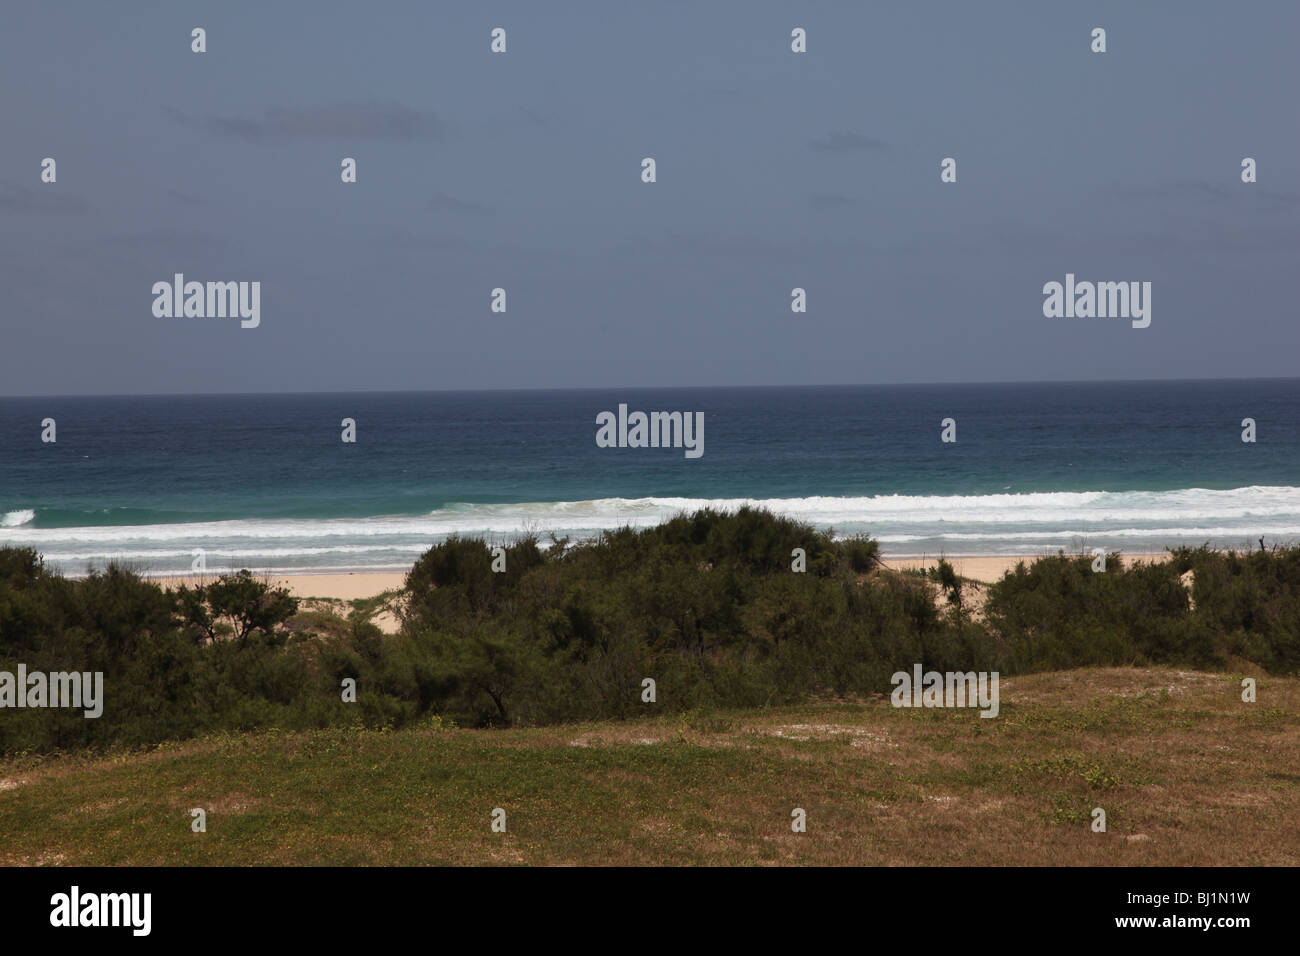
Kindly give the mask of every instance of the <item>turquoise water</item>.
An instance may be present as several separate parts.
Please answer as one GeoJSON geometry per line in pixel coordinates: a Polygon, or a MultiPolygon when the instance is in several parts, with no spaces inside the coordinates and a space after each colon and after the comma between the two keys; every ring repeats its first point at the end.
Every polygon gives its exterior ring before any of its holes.
{"type": "Polygon", "coordinates": [[[1300,380],[1268,381],[349,394],[0,399],[0,543],[37,547],[56,566],[73,574],[116,560],[147,571],[187,570],[201,548],[210,568],[249,567],[276,571],[406,567],[428,546],[454,532],[503,539],[526,531],[583,537],[622,524],[647,525],[687,508],[753,501],[842,533],[870,532],[890,554],[1002,554],[1091,547],[1150,552],[1183,543],[1233,546],[1300,539],[1300,380]],[[632,410],[704,413],[704,455],[690,460],[680,448],[599,448],[595,416],[623,403],[632,410]],[[941,419],[956,419],[956,443],[940,442],[941,419]],[[1256,419],[1258,442],[1241,442],[1241,420],[1256,419]],[[356,419],[357,443],[340,441],[344,417],[356,419]],[[56,419],[57,442],[40,441],[44,418],[56,419]]]}

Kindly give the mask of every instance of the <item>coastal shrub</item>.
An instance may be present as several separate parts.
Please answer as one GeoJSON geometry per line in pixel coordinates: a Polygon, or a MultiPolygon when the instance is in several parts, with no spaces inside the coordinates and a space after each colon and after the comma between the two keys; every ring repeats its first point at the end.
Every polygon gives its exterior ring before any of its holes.
{"type": "Polygon", "coordinates": [[[71,580],[50,571],[32,549],[0,548],[0,670],[104,672],[104,715],[91,720],[70,709],[8,709],[0,711],[0,754],[144,746],[219,731],[427,725],[431,719],[466,726],[529,725],[794,703],[816,697],[889,693],[892,673],[920,664],[928,670],[1018,673],[1075,667],[1160,664],[1221,669],[1243,660],[1280,674],[1300,674],[1300,548],[1221,553],[1206,547],[1174,550],[1168,561],[1123,565],[1111,554],[1104,573],[1094,573],[1091,558],[1060,554],[1022,563],[986,589],[982,602],[946,561],[918,575],[882,571],[874,540],[845,538],[755,509],[727,513],[706,509],[647,529],[617,528],[586,542],[521,540],[505,547],[506,570],[493,572],[493,549],[483,540],[452,538],[423,554],[406,578],[399,634],[386,635],[359,614],[337,619],[316,611],[295,617],[296,599],[246,571],[170,591],[116,566],[71,580]],[[655,680],[655,707],[642,702],[643,679],[655,680]],[[356,703],[341,701],[342,682],[357,681],[356,703]],[[791,569],[796,547],[807,555],[804,574],[791,569]]]}
{"type": "Polygon", "coordinates": [[[1094,572],[1091,556],[1068,556],[1062,553],[1019,564],[989,588],[984,610],[987,623],[999,639],[1001,668],[1010,673],[1080,666],[1110,666],[1165,663],[1199,666],[1213,663],[1207,647],[1185,641],[1193,632],[1188,596],[1169,562],[1142,563],[1122,568],[1118,554],[1107,555],[1105,572],[1094,572]]]}
{"type": "Polygon", "coordinates": [[[403,617],[417,627],[430,625],[445,617],[495,612],[506,601],[528,571],[544,562],[536,538],[528,537],[503,547],[505,571],[493,571],[493,551],[483,540],[454,536],[429,549],[418,559],[405,579],[405,592],[408,598],[403,617]]]}
{"type": "Polygon", "coordinates": [[[646,712],[639,693],[645,676],[657,681],[656,711],[709,707],[741,707],[790,702],[815,694],[860,694],[888,690],[890,674],[913,663],[972,665],[984,634],[939,612],[927,585],[867,574],[878,566],[876,543],[860,537],[836,542],[831,533],[757,509],[742,508],[732,513],[706,509],[642,530],[616,528],[587,543],[545,551],[514,580],[494,585],[482,574],[449,573],[446,568],[483,567],[485,545],[451,540],[430,550],[407,579],[408,609],[400,639],[404,659],[441,675],[428,705],[462,724],[524,723],[626,716],[646,712]],[[804,549],[805,573],[791,570],[795,548],[804,549]],[[474,595],[489,587],[495,596],[490,602],[474,595]]]}
{"type": "MultiPolygon", "coordinates": [[[[299,603],[285,588],[274,588],[266,581],[257,579],[246,569],[236,573],[221,575],[211,583],[194,587],[181,586],[174,597],[165,598],[159,605],[158,612],[170,615],[177,606],[196,639],[213,642],[228,634],[243,647],[252,639],[281,643],[288,635],[282,626],[298,611],[299,603]]],[[[110,572],[120,577],[126,574],[110,567],[110,572]]]]}
{"type": "Polygon", "coordinates": [[[1106,572],[1091,571],[1092,558],[1059,554],[1019,566],[990,587],[985,607],[986,621],[1000,647],[1002,668],[1009,673],[1077,666],[1169,664],[1205,668],[1223,668],[1231,658],[1245,659],[1275,673],[1300,673],[1300,548],[1280,548],[1242,553],[1201,548],[1173,549],[1169,560],[1119,566],[1118,555],[1108,555],[1106,572]],[[1190,570],[1193,584],[1190,593],[1182,577],[1190,570]]]}
{"type": "Polygon", "coordinates": [[[1239,657],[1258,664],[1273,673],[1300,674],[1300,547],[1221,552],[1204,547],[1173,549],[1170,564],[1180,574],[1190,571],[1193,579],[1192,595],[1196,617],[1203,623],[1206,642],[1212,645],[1216,659],[1239,657]]]}
{"type": "Polygon", "coordinates": [[[219,729],[306,725],[312,720],[307,703],[324,695],[319,667],[313,669],[314,650],[307,646],[286,647],[284,623],[298,605],[288,594],[253,579],[247,572],[225,576],[205,587],[168,591],[116,565],[72,581],[50,572],[30,550],[0,548],[0,670],[15,675],[21,663],[31,673],[103,673],[101,717],[87,719],[82,708],[6,708],[0,712],[0,753],[51,751],[116,746],[139,747],[219,729]]]}

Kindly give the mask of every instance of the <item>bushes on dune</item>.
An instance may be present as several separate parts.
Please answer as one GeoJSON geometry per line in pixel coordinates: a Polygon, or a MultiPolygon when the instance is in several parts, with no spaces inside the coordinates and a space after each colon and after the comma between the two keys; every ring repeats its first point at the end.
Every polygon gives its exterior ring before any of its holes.
{"type": "Polygon", "coordinates": [[[516,541],[499,554],[479,539],[452,538],[426,552],[407,575],[400,633],[386,636],[360,615],[330,624],[331,637],[312,637],[292,597],[245,572],[170,592],[116,567],[73,581],[49,572],[29,549],[0,549],[0,670],[104,672],[105,716],[90,721],[71,710],[0,710],[0,753],[146,744],[217,730],[314,727],[343,723],[398,727],[435,716],[475,727],[620,717],[649,712],[641,700],[643,678],[656,681],[656,712],[790,703],[816,696],[889,692],[891,675],[916,663],[938,671],[996,670],[1008,674],[1091,665],[1159,664],[1220,668],[1245,659],[1278,673],[1300,673],[1300,548],[1241,553],[1179,548],[1168,561],[1122,567],[1113,554],[1104,573],[1093,573],[1091,559],[1059,555],[1020,565],[987,590],[981,611],[946,561],[925,575],[878,571],[878,545],[868,538],[839,539],[801,523],[750,508],[728,513],[705,509],[645,530],[618,529],[587,543],[516,541]],[[357,703],[342,703],[339,686],[346,677],[357,681],[357,703]],[[791,569],[800,548],[804,574],[791,569]]]}
{"type": "Polygon", "coordinates": [[[984,609],[987,625],[1000,640],[999,657],[1003,670],[1010,673],[1081,666],[1106,666],[1175,663],[1191,666],[1208,666],[1215,663],[1202,623],[1191,615],[1187,594],[1173,566],[1167,562],[1143,563],[1121,568],[1118,554],[1107,555],[1106,572],[1092,571],[1093,558],[1056,555],[1019,565],[990,587],[984,609]]]}
{"type": "MultiPolygon", "coordinates": [[[[185,626],[194,639],[211,643],[230,635],[242,649],[252,639],[275,642],[287,637],[278,628],[298,611],[299,601],[283,589],[275,589],[258,580],[246,569],[234,574],[223,575],[210,584],[194,587],[182,586],[177,591],[175,602],[185,626]]],[[[170,613],[172,605],[166,602],[166,613],[170,613]]]]}
{"type": "Polygon", "coordinates": [[[1300,673],[1300,547],[1242,552],[1220,552],[1203,547],[1195,549],[1181,548],[1171,552],[1171,567],[1179,573],[1192,572],[1192,595],[1196,617],[1201,621],[1214,650],[1215,663],[1233,656],[1254,662],[1274,673],[1300,673]]]}
{"type": "Polygon", "coordinates": [[[423,700],[437,711],[471,724],[589,719],[641,713],[640,680],[650,676],[658,682],[658,710],[781,704],[820,694],[855,695],[888,690],[891,674],[916,662],[940,671],[994,670],[1009,674],[1070,667],[1161,664],[1221,668],[1240,658],[1284,674],[1300,670],[1300,549],[1225,555],[1208,549],[1175,552],[1171,561],[1123,565],[1113,553],[1104,573],[1093,572],[1091,557],[1052,556],[1018,567],[989,589],[981,614],[971,614],[963,584],[943,561],[930,577],[867,573],[879,563],[875,543],[863,538],[838,541],[804,524],[744,508],[733,514],[704,510],[640,532],[624,527],[581,546],[540,552],[528,541],[529,564],[520,574],[492,575],[486,544],[458,539],[436,547],[421,560],[427,568],[474,568],[431,589],[432,575],[413,572],[407,583],[412,608],[398,643],[408,667],[423,665],[443,675],[442,692],[423,700]],[[806,550],[807,574],[791,573],[793,548],[806,550]],[[1180,575],[1194,569],[1197,593],[1190,596],[1180,575]]]}
{"type": "Polygon", "coordinates": [[[115,566],[77,580],[65,579],[46,570],[34,552],[22,549],[0,549],[0,671],[16,674],[20,663],[31,673],[103,673],[103,714],[88,720],[81,709],[53,708],[0,710],[0,753],[36,752],[115,745],[142,746],[217,729],[249,729],[265,726],[309,726],[321,722],[311,703],[323,697],[323,669],[318,666],[319,648],[311,641],[287,647],[283,624],[297,608],[294,599],[245,573],[223,576],[209,585],[171,592],[115,566]]]}
{"type": "Polygon", "coordinates": [[[707,509],[643,530],[619,529],[577,547],[558,546],[542,553],[532,540],[517,546],[526,560],[518,571],[513,550],[507,552],[506,574],[492,573],[487,544],[454,538],[426,553],[407,578],[408,604],[402,635],[394,640],[406,662],[444,675],[443,713],[467,723],[539,722],[624,716],[642,712],[641,683],[647,677],[656,680],[659,709],[747,706],[788,702],[819,693],[860,694],[886,690],[899,659],[971,664],[973,655],[952,621],[938,612],[926,585],[889,576],[861,579],[879,562],[875,542],[860,538],[836,542],[827,531],[744,507],[733,514],[707,509]],[[802,549],[805,574],[792,571],[795,549],[802,549]]]}
{"type": "Polygon", "coordinates": [[[1093,573],[1090,558],[1059,555],[1020,565],[991,587],[985,607],[988,628],[1002,643],[999,653],[1008,673],[1076,666],[1168,663],[1199,668],[1224,668],[1236,660],[1249,661],[1275,673],[1300,673],[1300,547],[1245,552],[1222,552],[1204,547],[1174,549],[1167,561],[1141,562],[1119,569],[1116,555],[1109,556],[1105,573],[1093,573]],[[1190,593],[1182,577],[1190,570],[1192,582],[1190,593]]]}

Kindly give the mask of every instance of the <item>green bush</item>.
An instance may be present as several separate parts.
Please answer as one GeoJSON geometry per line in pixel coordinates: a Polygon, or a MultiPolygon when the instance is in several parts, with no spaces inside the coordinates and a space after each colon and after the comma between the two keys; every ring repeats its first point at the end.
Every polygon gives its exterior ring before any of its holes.
{"type": "Polygon", "coordinates": [[[1222,669],[1244,659],[1278,674],[1300,673],[1300,548],[1239,553],[1178,548],[1168,561],[1122,567],[1112,554],[1103,573],[1093,573],[1091,558],[1059,554],[1019,566],[988,588],[982,615],[973,608],[970,589],[945,561],[924,575],[881,572],[877,544],[864,536],[836,541],[827,531],[744,507],[733,514],[705,509],[645,530],[619,529],[582,544],[526,538],[507,547],[505,571],[493,571],[493,550],[483,541],[454,537],[424,553],[406,578],[401,633],[386,636],[358,613],[320,637],[307,635],[294,598],[245,571],[170,592],[115,566],[73,581],[50,572],[31,549],[0,548],[0,670],[104,672],[105,714],[95,721],[69,710],[6,710],[0,714],[0,753],[146,745],[217,731],[285,728],[523,725],[636,716],[649,712],[641,699],[643,678],[656,680],[656,712],[698,712],[789,703],[820,695],[857,696],[891,690],[890,676],[919,662],[926,670],[1019,673],[1072,667],[1161,664],[1222,669]],[[357,681],[357,703],[343,703],[340,686],[347,677],[357,681]],[[806,554],[805,574],[791,569],[796,547],[806,554]],[[1181,577],[1193,572],[1191,595],[1181,577]]]}

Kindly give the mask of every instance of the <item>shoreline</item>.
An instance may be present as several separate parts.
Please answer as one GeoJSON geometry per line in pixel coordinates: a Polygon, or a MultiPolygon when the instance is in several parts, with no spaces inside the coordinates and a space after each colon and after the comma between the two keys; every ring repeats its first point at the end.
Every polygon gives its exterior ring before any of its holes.
{"type": "MultiPolygon", "coordinates": [[[[344,570],[273,572],[253,572],[256,578],[269,578],[275,585],[287,587],[295,597],[347,601],[372,598],[385,592],[403,588],[409,568],[402,570],[344,570]]],[[[938,555],[906,556],[882,555],[882,566],[895,571],[919,569],[935,565],[940,559],[950,561],[958,575],[985,584],[993,583],[1021,562],[1029,563],[1056,552],[1047,552],[1042,554],[995,555],[938,555]]],[[[165,573],[144,575],[165,588],[214,580],[228,570],[210,570],[204,573],[165,573]]],[[[1122,554],[1123,563],[1161,561],[1168,559],[1168,552],[1122,554]]]]}

